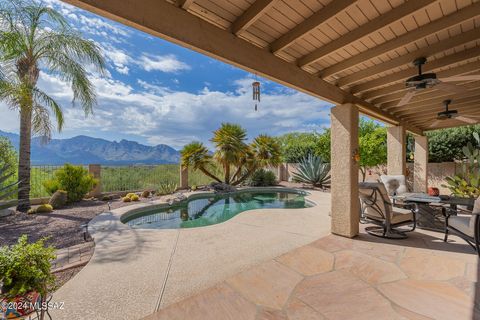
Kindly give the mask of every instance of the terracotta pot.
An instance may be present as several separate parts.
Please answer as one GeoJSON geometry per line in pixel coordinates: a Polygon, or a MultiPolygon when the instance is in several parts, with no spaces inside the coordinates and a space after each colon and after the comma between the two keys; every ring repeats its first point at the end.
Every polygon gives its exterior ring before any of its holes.
{"type": "Polygon", "coordinates": [[[41,296],[38,292],[33,291],[24,295],[11,298],[4,298],[0,300],[0,319],[22,319],[26,316],[32,314],[35,310],[35,304],[40,304],[41,296]]]}
{"type": "Polygon", "coordinates": [[[439,196],[440,194],[440,192],[438,188],[434,187],[429,187],[428,190],[428,195],[431,196],[439,196]]]}

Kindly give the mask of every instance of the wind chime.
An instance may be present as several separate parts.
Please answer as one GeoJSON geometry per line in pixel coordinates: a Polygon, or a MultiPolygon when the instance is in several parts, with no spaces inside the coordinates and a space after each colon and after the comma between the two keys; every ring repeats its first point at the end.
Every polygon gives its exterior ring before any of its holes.
{"type": "Polygon", "coordinates": [[[255,111],[259,110],[258,109],[257,103],[260,103],[260,93],[261,95],[260,88],[260,82],[257,81],[257,80],[252,83],[253,96],[253,100],[256,101],[255,104],[255,111]]]}

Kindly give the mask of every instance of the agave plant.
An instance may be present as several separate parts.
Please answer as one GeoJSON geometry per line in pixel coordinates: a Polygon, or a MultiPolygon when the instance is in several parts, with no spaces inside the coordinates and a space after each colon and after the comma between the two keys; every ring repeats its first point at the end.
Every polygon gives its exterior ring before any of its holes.
{"type": "Polygon", "coordinates": [[[297,182],[301,182],[311,184],[314,186],[324,187],[330,185],[330,164],[323,161],[320,156],[311,155],[307,155],[299,161],[299,162],[296,166],[297,172],[293,174],[293,180],[297,182]]]}
{"type": "Polygon", "coordinates": [[[17,190],[16,186],[19,184],[18,180],[17,182],[9,183],[5,183],[14,175],[14,171],[8,163],[5,163],[0,169],[0,201],[2,201],[6,200],[17,191],[17,190]]]}

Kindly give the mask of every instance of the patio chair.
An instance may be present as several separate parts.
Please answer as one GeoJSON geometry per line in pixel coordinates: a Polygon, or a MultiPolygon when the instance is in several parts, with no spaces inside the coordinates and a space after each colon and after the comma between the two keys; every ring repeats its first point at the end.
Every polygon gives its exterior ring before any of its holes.
{"type": "Polygon", "coordinates": [[[445,234],[444,241],[447,242],[449,233],[452,232],[466,241],[477,253],[480,257],[480,198],[477,198],[475,202],[473,210],[469,212],[462,210],[455,210],[448,208],[444,211],[446,215],[445,224],[445,234]]]}
{"type": "Polygon", "coordinates": [[[361,215],[363,223],[371,223],[377,225],[364,228],[371,235],[387,238],[398,239],[407,238],[406,232],[410,232],[415,230],[416,226],[416,206],[411,204],[410,209],[394,207],[388,195],[384,184],[380,182],[361,182],[359,185],[359,196],[361,204],[361,215]],[[406,230],[397,228],[409,225],[412,227],[406,230]]]}

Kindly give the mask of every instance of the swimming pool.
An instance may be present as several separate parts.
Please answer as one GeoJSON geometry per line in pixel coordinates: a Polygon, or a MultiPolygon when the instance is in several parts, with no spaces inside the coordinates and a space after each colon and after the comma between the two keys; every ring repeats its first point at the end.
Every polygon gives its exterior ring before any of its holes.
{"type": "Polygon", "coordinates": [[[133,228],[167,229],[190,228],[205,226],[221,223],[230,219],[241,212],[249,210],[270,208],[293,209],[313,207],[313,204],[304,198],[308,193],[298,190],[250,190],[240,191],[233,193],[218,195],[206,194],[195,196],[172,206],[153,209],[127,214],[121,218],[122,222],[133,228]]]}

